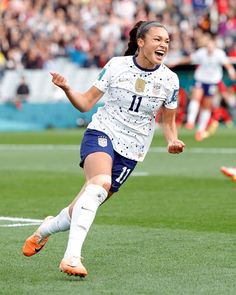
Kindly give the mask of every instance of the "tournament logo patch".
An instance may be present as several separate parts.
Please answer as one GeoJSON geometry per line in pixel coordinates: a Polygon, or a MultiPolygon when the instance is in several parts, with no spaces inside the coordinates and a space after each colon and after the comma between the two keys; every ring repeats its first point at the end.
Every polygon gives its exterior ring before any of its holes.
{"type": "Polygon", "coordinates": [[[179,89],[175,89],[173,92],[171,99],[171,102],[176,102],[178,98],[179,89]]]}
{"type": "Polygon", "coordinates": [[[108,143],[107,142],[107,138],[102,136],[99,136],[98,139],[98,145],[102,147],[106,147],[108,143]]]}

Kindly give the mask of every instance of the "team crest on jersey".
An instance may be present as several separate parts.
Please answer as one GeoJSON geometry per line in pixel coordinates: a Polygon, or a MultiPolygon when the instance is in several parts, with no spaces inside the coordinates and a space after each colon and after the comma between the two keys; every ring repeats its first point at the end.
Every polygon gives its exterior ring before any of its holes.
{"type": "Polygon", "coordinates": [[[135,86],[135,90],[138,92],[144,92],[145,88],[146,81],[142,79],[138,78],[136,81],[135,86]]]}
{"type": "Polygon", "coordinates": [[[107,142],[107,138],[102,136],[99,136],[98,139],[98,145],[102,147],[106,147],[108,143],[107,142]]]}
{"type": "Polygon", "coordinates": [[[153,94],[157,95],[159,92],[161,88],[161,84],[157,83],[154,83],[153,88],[153,94]]]}

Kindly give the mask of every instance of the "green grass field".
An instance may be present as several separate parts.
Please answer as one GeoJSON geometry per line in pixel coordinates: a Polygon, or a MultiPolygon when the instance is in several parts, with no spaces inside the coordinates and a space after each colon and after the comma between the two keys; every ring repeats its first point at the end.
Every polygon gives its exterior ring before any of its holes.
{"type": "MultiPolygon", "coordinates": [[[[134,174],[114,197],[99,209],[97,216],[85,243],[83,253],[85,265],[90,274],[83,280],[61,274],[58,268],[66,246],[68,233],[62,233],[52,236],[42,252],[32,257],[24,257],[20,252],[26,237],[36,229],[38,225],[12,226],[24,222],[0,219],[0,294],[7,295],[61,295],[79,294],[86,295],[156,295],[203,294],[236,295],[236,184],[222,175],[218,169],[223,165],[236,165],[236,129],[226,129],[222,127],[215,136],[201,143],[194,142],[192,132],[180,130],[180,136],[185,142],[187,147],[182,155],[171,155],[166,152],[164,140],[160,131],[155,136],[151,149],[143,164],[139,164],[134,174]]],[[[83,130],[50,130],[45,132],[31,133],[0,133],[0,217],[9,217],[41,219],[48,215],[55,215],[72,200],[79,190],[83,182],[83,175],[79,165],[79,147],[83,130]]]]}

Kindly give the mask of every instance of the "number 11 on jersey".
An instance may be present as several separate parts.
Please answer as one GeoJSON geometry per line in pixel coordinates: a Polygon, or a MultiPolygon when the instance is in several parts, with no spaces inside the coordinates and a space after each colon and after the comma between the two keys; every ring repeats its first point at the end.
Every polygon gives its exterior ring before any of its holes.
{"type": "Polygon", "coordinates": [[[132,96],[133,99],[131,105],[129,109],[131,111],[138,112],[139,110],[139,108],[141,104],[142,98],[141,96],[138,97],[135,95],[132,96]]]}

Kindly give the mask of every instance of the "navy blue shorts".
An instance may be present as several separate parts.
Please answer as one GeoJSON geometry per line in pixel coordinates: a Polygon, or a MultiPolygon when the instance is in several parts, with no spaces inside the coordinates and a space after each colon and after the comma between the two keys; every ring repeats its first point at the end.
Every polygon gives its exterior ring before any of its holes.
{"type": "Polygon", "coordinates": [[[202,88],[203,90],[204,96],[206,96],[213,97],[215,94],[217,90],[217,84],[209,84],[205,83],[195,80],[194,81],[194,86],[197,87],[202,88]]]}
{"type": "Polygon", "coordinates": [[[109,137],[103,132],[91,129],[87,129],[85,133],[81,144],[80,153],[81,160],[80,165],[83,168],[84,161],[87,156],[95,152],[104,152],[108,154],[112,157],[113,162],[112,167],[112,183],[110,191],[113,192],[117,192],[122,184],[126,181],[128,177],[134,169],[137,163],[137,161],[126,158],[121,155],[114,150],[112,143],[109,137]]]}

